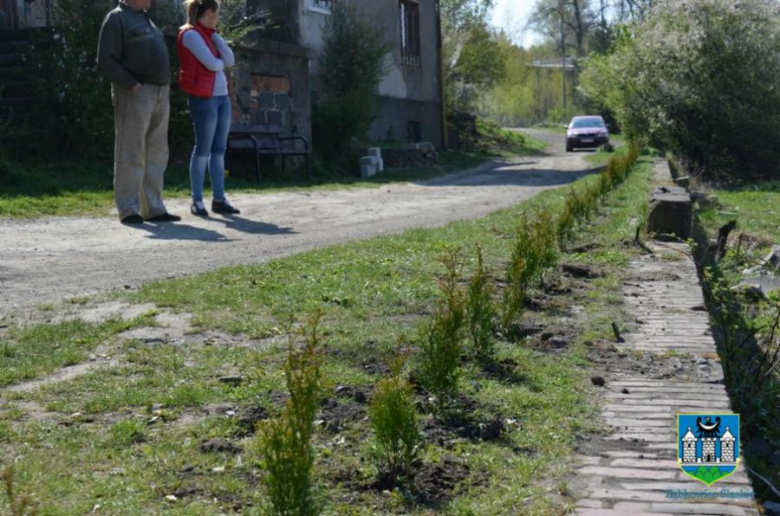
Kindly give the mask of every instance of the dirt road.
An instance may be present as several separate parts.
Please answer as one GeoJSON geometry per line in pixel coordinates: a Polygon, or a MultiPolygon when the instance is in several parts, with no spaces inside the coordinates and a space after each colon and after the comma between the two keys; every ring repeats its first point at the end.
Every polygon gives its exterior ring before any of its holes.
{"type": "Polygon", "coordinates": [[[45,302],[56,302],[64,298],[136,287],[146,281],[203,272],[227,265],[257,263],[332,244],[419,227],[437,227],[453,221],[478,217],[531,198],[543,190],[565,186],[593,170],[582,153],[564,154],[562,137],[533,131],[534,136],[550,143],[546,155],[492,163],[474,170],[420,182],[388,185],[377,189],[347,189],[335,191],[281,193],[231,196],[233,203],[243,211],[239,217],[213,216],[204,220],[189,215],[187,200],[168,201],[169,211],[183,215],[183,221],[175,224],[147,224],[137,227],[124,227],[114,218],[49,218],[32,221],[0,221],[0,317],[17,309],[45,302]]]}

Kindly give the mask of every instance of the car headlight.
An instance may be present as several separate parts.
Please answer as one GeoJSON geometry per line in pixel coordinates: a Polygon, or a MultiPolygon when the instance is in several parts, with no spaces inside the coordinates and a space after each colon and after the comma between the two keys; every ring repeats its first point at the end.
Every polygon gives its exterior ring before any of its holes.
{"type": "Polygon", "coordinates": [[[602,137],[606,137],[608,136],[608,132],[606,131],[602,131],[598,133],[598,136],[602,137]]]}

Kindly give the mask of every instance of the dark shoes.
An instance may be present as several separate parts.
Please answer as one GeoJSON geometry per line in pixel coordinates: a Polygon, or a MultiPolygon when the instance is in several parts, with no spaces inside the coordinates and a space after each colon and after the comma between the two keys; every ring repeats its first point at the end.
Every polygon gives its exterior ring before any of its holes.
{"type": "Polygon", "coordinates": [[[121,223],[124,224],[132,225],[137,224],[144,224],[144,219],[140,216],[142,215],[135,214],[134,215],[130,215],[125,217],[126,218],[121,219],[121,223]]]}
{"type": "Polygon", "coordinates": [[[170,214],[166,212],[160,215],[147,219],[147,221],[152,222],[176,222],[181,220],[180,216],[170,214]]]}
{"type": "Polygon", "coordinates": [[[195,201],[191,206],[191,213],[196,216],[208,217],[208,213],[202,201],[195,201]]]}
{"type": "Polygon", "coordinates": [[[233,207],[226,199],[221,201],[212,201],[212,212],[220,214],[240,214],[240,210],[233,207]]]}

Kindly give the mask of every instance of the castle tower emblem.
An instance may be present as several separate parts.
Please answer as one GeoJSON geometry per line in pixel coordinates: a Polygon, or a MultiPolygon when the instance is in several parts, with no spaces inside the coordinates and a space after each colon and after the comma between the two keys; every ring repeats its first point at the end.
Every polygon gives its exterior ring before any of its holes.
{"type": "Polygon", "coordinates": [[[733,473],[737,468],[739,460],[739,414],[678,414],[678,461],[684,472],[695,479],[703,482],[709,486],[733,473]]]}

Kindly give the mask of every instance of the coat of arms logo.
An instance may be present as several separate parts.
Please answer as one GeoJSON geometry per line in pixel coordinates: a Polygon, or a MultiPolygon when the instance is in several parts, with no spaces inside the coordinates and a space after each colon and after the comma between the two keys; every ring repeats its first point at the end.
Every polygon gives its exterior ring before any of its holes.
{"type": "Polygon", "coordinates": [[[729,476],[737,469],[739,462],[739,414],[678,414],[678,462],[685,473],[693,478],[702,482],[709,486],[729,476]]]}

